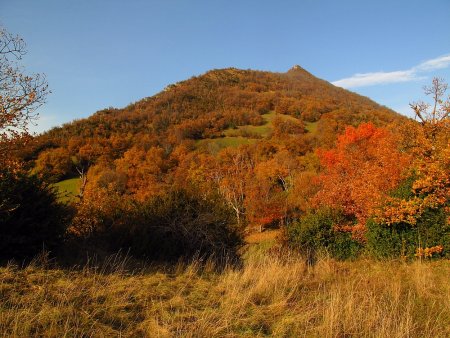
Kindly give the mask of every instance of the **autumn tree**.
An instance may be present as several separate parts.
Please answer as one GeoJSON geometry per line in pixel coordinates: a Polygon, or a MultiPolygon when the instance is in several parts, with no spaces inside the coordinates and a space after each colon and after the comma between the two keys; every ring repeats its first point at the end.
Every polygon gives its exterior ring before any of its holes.
{"type": "Polygon", "coordinates": [[[290,189],[288,190],[287,203],[289,211],[294,217],[298,217],[299,215],[304,213],[311,208],[311,199],[317,192],[318,186],[312,183],[317,175],[320,165],[319,157],[314,153],[309,153],[296,159],[290,158],[290,163],[294,162],[296,166],[295,174],[291,176],[292,178],[290,189]]]}
{"type": "Polygon", "coordinates": [[[284,168],[277,166],[275,161],[270,160],[258,164],[255,168],[255,172],[253,177],[249,179],[246,187],[245,204],[247,216],[251,224],[257,226],[261,232],[264,226],[275,222],[280,223],[286,212],[286,200],[287,192],[284,185],[287,179],[284,168]]]}
{"type": "Polygon", "coordinates": [[[305,132],[305,128],[303,123],[299,120],[291,118],[290,119],[286,118],[282,118],[280,115],[276,115],[272,122],[273,128],[273,135],[276,137],[280,137],[284,136],[284,137],[295,134],[301,134],[305,132]]]}
{"type": "Polygon", "coordinates": [[[222,151],[219,155],[217,165],[212,172],[212,178],[216,183],[219,191],[230,207],[234,210],[238,225],[242,225],[243,219],[245,215],[245,195],[249,179],[249,178],[253,176],[254,163],[248,150],[248,148],[242,146],[237,149],[229,148],[222,151]]]}
{"type": "MultiPolygon", "coordinates": [[[[48,93],[48,88],[45,79],[42,75],[37,75],[31,76],[23,74],[18,62],[26,53],[26,45],[22,38],[12,34],[0,26],[0,166],[5,170],[18,170],[21,168],[12,157],[12,153],[20,141],[25,140],[28,133],[28,126],[36,117],[35,110],[45,102],[45,98],[48,93]]],[[[0,210],[9,210],[13,206],[8,206],[8,202],[3,195],[0,203],[0,210]]],[[[9,175],[3,173],[5,177],[9,175]]]]}
{"type": "Polygon", "coordinates": [[[49,92],[47,83],[44,75],[40,74],[28,75],[24,74],[18,63],[26,53],[26,46],[24,40],[18,36],[10,33],[5,29],[0,27],[0,158],[4,160],[8,158],[7,154],[10,153],[13,142],[28,135],[29,131],[29,124],[36,120],[37,116],[36,110],[44,103],[49,92]]]}
{"type": "Polygon", "coordinates": [[[432,104],[421,101],[411,103],[410,106],[415,113],[416,117],[423,126],[436,126],[446,121],[450,115],[450,99],[445,100],[445,95],[448,85],[442,78],[437,78],[433,78],[431,86],[424,86],[424,93],[432,97],[432,104]]]}
{"type": "Polygon", "coordinates": [[[323,167],[323,171],[318,178],[321,188],[314,199],[316,205],[321,205],[341,211],[346,217],[349,222],[335,225],[338,230],[351,231],[356,239],[364,241],[365,224],[367,220],[389,191],[397,186],[408,163],[408,157],[404,154],[397,150],[396,138],[384,128],[376,128],[371,122],[356,127],[347,127],[344,133],[338,137],[336,148],[329,150],[319,150],[318,154],[323,167]]]}
{"type": "Polygon", "coordinates": [[[44,103],[46,96],[49,92],[44,76],[38,74],[32,76],[23,74],[18,62],[26,52],[24,40],[0,27],[0,259],[9,259],[14,258],[23,259],[32,257],[44,249],[49,250],[56,250],[61,243],[70,214],[66,207],[58,202],[54,189],[36,175],[30,175],[20,164],[18,160],[13,160],[13,152],[17,146],[23,144],[29,134],[29,125],[37,118],[36,109],[44,103]]]}
{"type": "Polygon", "coordinates": [[[126,152],[121,159],[116,160],[116,168],[117,172],[122,173],[127,176],[127,188],[130,193],[132,193],[137,200],[144,200],[149,197],[161,194],[164,183],[162,179],[165,161],[164,160],[164,149],[157,147],[152,147],[147,150],[135,146],[126,152]]]}
{"type": "Polygon", "coordinates": [[[380,221],[389,224],[404,222],[411,225],[415,225],[425,211],[429,208],[433,209],[444,208],[449,214],[450,185],[450,98],[444,98],[448,86],[442,79],[434,78],[431,86],[424,87],[425,94],[432,96],[432,104],[421,101],[415,102],[410,105],[419,121],[421,127],[415,135],[415,143],[412,150],[414,157],[413,167],[415,171],[416,180],[412,183],[412,197],[405,199],[393,197],[389,199],[379,218],[380,221]]]}
{"type": "Polygon", "coordinates": [[[43,152],[41,152],[35,164],[35,172],[42,175],[46,178],[53,182],[57,182],[70,172],[72,167],[72,161],[69,155],[66,148],[56,148],[54,149],[49,149],[43,152]]]}

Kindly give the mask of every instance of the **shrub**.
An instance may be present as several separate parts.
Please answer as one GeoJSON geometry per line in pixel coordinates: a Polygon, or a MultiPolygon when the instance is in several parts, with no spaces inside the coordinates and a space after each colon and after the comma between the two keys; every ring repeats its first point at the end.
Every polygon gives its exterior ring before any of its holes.
{"type": "Polygon", "coordinates": [[[334,227],[342,218],[339,213],[326,209],[320,209],[310,212],[295,222],[288,226],[288,240],[293,247],[299,249],[301,253],[305,254],[309,256],[321,251],[326,251],[333,257],[342,260],[357,257],[363,245],[352,239],[351,234],[347,232],[336,231],[334,227]]]}
{"type": "Polygon", "coordinates": [[[101,247],[110,252],[128,251],[135,257],[163,261],[177,260],[181,258],[190,258],[195,255],[220,257],[237,257],[237,250],[241,244],[241,237],[237,227],[234,214],[219,197],[205,198],[182,191],[173,191],[161,196],[155,197],[145,202],[134,202],[123,200],[114,202],[114,212],[108,212],[108,207],[100,206],[96,208],[90,203],[82,206],[72,228],[72,233],[78,233],[87,238],[90,247],[101,247]],[[83,230],[95,225],[90,234],[83,230]]]}
{"type": "Polygon", "coordinates": [[[0,259],[22,259],[31,258],[43,250],[53,251],[57,249],[62,241],[70,213],[68,207],[58,202],[56,191],[35,175],[28,175],[23,172],[13,172],[3,169],[0,173],[0,259]]]}
{"type": "MultiPolygon", "coordinates": [[[[445,207],[439,207],[435,208],[427,208],[417,220],[417,224],[413,225],[403,222],[396,223],[389,225],[370,219],[367,224],[367,250],[369,254],[377,258],[385,258],[414,257],[418,249],[430,248],[442,245],[444,250],[434,256],[436,257],[441,256],[450,257],[450,225],[447,221],[447,215],[445,211],[445,207]]],[[[413,185],[418,176],[414,173],[400,184],[397,189],[391,192],[392,197],[399,198],[407,200],[413,196],[413,185]]]]}
{"type": "Polygon", "coordinates": [[[370,254],[377,258],[383,258],[414,257],[419,248],[429,248],[442,245],[444,250],[435,256],[450,257],[450,226],[446,221],[447,215],[442,207],[437,209],[427,209],[417,221],[417,224],[413,226],[406,223],[400,223],[389,225],[376,223],[374,220],[369,220],[367,227],[367,249],[370,254]]]}

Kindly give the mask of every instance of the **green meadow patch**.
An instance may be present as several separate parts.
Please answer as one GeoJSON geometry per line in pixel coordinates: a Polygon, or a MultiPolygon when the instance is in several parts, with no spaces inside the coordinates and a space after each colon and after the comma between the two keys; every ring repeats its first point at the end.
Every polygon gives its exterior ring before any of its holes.
{"type": "Polygon", "coordinates": [[[306,130],[310,133],[315,134],[317,132],[317,128],[318,122],[307,122],[305,125],[306,130]]]}
{"type": "MultiPolygon", "coordinates": [[[[272,120],[277,116],[284,120],[297,120],[296,118],[289,115],[282,114],[278,114],[274,112],[262,115],[265,122],[264,124],[258,126],[248,125],[228,129],[223,132],[224,137],[215,138],[213,139],[205,139],[197,141],[196,145],[198,149],[205,149],[214,154],[227,147],[236,147],[247,144],[254,144],[260,139],[269,137],[273,130],[272,120]]],[[[315,132],[317,123],[308,123],[307,126],[308,131],[315,132]]]]}
{"type": "Polygon", "coordinates": [[[73,178],[65,180],[64,180],[54,184],[54,186],[58,189],[59,195],[59,200],[62,202],[70,202],[75,200],[79,192],[80,183],[80,179],[78,178],[73,178]]]}
{"type": "Polygon", "coordinates": [[[240,126],[236,128],[230,128],[224,131],[224,136],[234,136],[232,137],[240,136],[248,138],[262,138],[270,136],[273,129],[273,119],[277,116],[284,120],[293,120],[298,121],[295,117],[289,115],[283,114],[278,114],[275,112],[272,112],[262,115],[263,120],[264,119],[265,123],[259,126],[255,126],[251,125],[240,126]]]}
{"type": "Polygon", "coordinates": [[[210,153],[214,154],[225,148],[230,147],[237,147],[241,145],[248,144],[253,144],[258,140],[254,139],[247,138],[240,136],[236,136],[234,137],[228,136],[226,137],[211,139],[206,139],[197,141],[196,145],[198,149],[206,149],[210,153]]]}

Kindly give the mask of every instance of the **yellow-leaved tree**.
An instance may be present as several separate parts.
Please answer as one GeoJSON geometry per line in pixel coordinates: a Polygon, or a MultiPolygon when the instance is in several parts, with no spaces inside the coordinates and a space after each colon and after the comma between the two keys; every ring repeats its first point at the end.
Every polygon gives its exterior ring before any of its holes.
{"type": "Polygon", "coordinates": [[[445,99],[445,94],[448,86],[441,78],[434,78],[430,87],[424,87],[425,94],[432,96],[432,105],[421,101],[410,104],[421,126],[417,134],[413,151],[414,159],[414,166],[416,179],[412,186],[413,197],[408,199],[390,198],[378,219],[388,224],[403,222],[414,225],[427,208],[445,208],[448,217],[450,196],[450,97],[445,99]]]}

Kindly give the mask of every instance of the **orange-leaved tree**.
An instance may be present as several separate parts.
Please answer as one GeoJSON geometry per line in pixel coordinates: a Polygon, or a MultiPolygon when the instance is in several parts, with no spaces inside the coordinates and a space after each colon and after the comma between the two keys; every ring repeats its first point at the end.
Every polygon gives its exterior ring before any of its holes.
{"type": "Polygon", "coordinates": [[[117,172],[125,174],[127,178],[127,190],[132,193],[135,199],[142,201],[150,197],[160,194],[164,185],[163,176],[165,162],[164,161],[164,150],[159,147],[152,147],[147,150],[135,146],[127,151],[123,157],[115,161],[117,172]]]}
{"type": "Polygon", "coordinates": [[[281,222],[286,213],[286,201],[288,190],[291,185],[288,168],[282,163],[278,162],[276,156],[266,161],[262,161],[255,166],[254,171],[254,175],[248,179],[248,183],[245,194],[245,203],[248,221],[253,225],[258,226],[261,232],[264,226],[276,222],[281,222]]]}
{"type": "Polygon", "coordinates": [[[324,206],[341,211],[346,218],[348,222],[344,224],[336,224],[336,229],[344,231],[350,231],[355,239],[364,242],[365,223],[389,191],[397,186],[409,162],[409,157],[398,150],[396,137],[386,129],[376,127],[371,123],[365,123],[356,127],[347,127],[344,133],[338,137],[336,147],[330,150],[317,150],[323,170],[318,177],[320,188],[313,201],[316,206],[324,206]]]}
{"type": "MultiPolygon", "coordinates": [[[[444,208],[448,216],[450,212],[450,115],[450,97],[445,100],[444,96],[448,85],[440,78],[434,78],[431,86],[424,86],[425,94],[432,96],[432,105],[421,101],[410,104],[421,126],[415,136],[412,152],[414,156],[413,166],[415,170],[416,179],[412,186],[412,196],[406,199],[391,197],[377,219],[389,225],[402,222],[412,225],[416,224],[418,220],[427,209],[433,209],[444,208]]],[[[446,223],[450,222],[449,218],[446,223]]]]}
{"type": "Polygon", "coordinates": [[[12,149],[18,141],[24,140],[29,133],[29,124],[33,122],[37,117],[36,110],[44,103],[49,92],[47,83],[44,75],[40,74],[30,75],[23,74],[20,66],[18,63],[26,53],[26,45],[21,37],[11,34],[0,26],[0,161],[3,162],[10,158],[12,149]]]}

